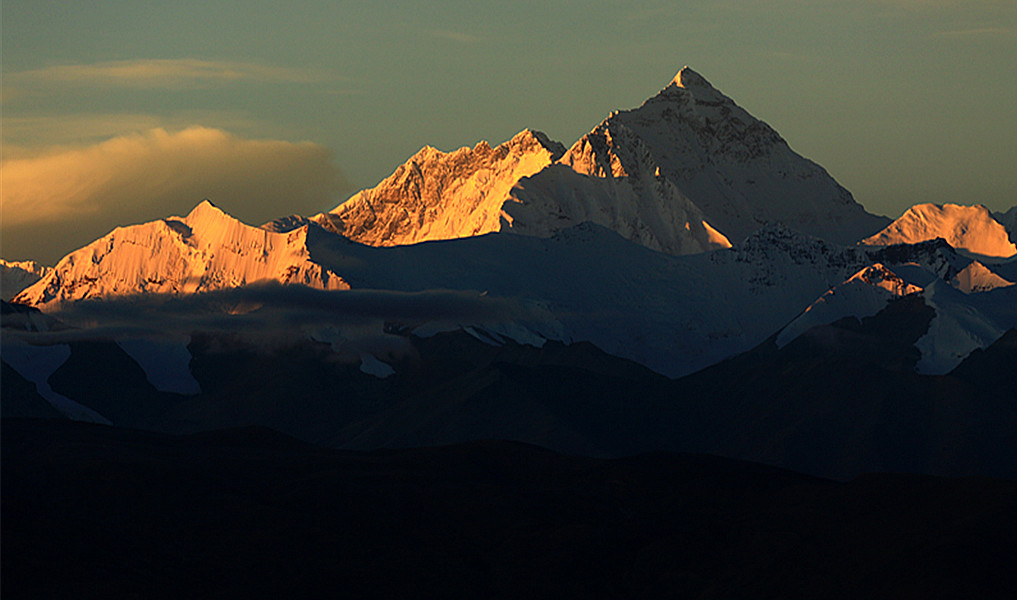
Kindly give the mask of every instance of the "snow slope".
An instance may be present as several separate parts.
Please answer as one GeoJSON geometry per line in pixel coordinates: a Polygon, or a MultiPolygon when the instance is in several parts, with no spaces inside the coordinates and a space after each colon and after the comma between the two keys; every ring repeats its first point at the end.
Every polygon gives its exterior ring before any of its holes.
{"type": "Polygon", "coordinates": [[[950,281],[953,286],[965,293],[976,293],[1013,285],[1013,283],[999,276],[977,261],[972,261],[969,265],[956,274],[950,281]]]}
{"type": "Polygon", "coordinates": [[[349,286],[335,273],[310,260],[306,244],[308,226],[282,234],[245,225],[205,200],[183,218],[174,217],[133,226],[118,228],[106,236],[66,256],[42,279],[23,291],[15,298],[16,302],[41,307],[64,301],[145,293],[188,293],[236,287],[262,280],[297,283],[321,289],[345,289],[349,286]]]}
{"type": "Polygon", "coordinates": [[[187,347],[189,337],[181,340],[128,337],[115,341],[144,371],[149,382],[156,390],[186,395],[193,395],[201,392],[200,385],[194,378],[189,367],[192,357],[187,347]]]}
{"type": "Polygon", "coordinates": [[[1017,254],[1017,247],[1010,240],[1006,229],[992,217],[988,209],[980,205],[975,206],[920,204],[911,207],[899,218],[878,233],[861,241],[864,245],[886,245],[900,243],[914,243],[941,237],[954,248],[986,257],[1010,257],[1017,254]]]}
{"type": "Polygon", "coordinates": [[[785,327],[776,338],[777,345],[782,348],[803,333],[815,326],[832,323],[845,317],[854,317],[859,319],[874,315],[884,308],[890,300],[903,296],[921,292],[922,288],[906,282],[895,273],[878,262],[863,269],[835,288],[827,292],[807,308],[805,312],[785,327]]]}
{"type": "Polygon", "coordinates": [[[9,301],[26,288],[43,278],[52,268],[32,261],[7,261],[0,258],[0,300],[9,301]]]}
{"type": "Polygon", "coordinates": [[[374,248],[351,244],[320,230],[310,232],[311,257],[335,268],[353,288],[416,291],[435,289],[482,291],[494,297],[510,298],[541,310],[507,316],[507,321],[524,322],[529,330],[551,340],[591,342],[608,353],[634,360],[670,377],[687,374],[757,345],[789,322],[824,293],[875,261],[938,265],[940,248],[932,243],[916,247],[909,253],[899,247],[892,257],[883,249],[836,246],[777,225],[765,228],[732,249],[675,257],[642,247],[601,226],[587,223],[560,231],[549,238],[491,235],[398,247],[374,248]]]}
{"type": "MultiPolygon", "coordinates": [[[[545,237],[494,234],[400,246],[378,247],[362,245],[310,223],[284,234],[244,225],[205,202],[184,219],[168,219],[122,229],[64,258],[52,273],[18,297],[22,301],[52,312],[64,301],[151,292],[186,293],[236,288],[258,281],[297,282],[324,290],[354,289],[364,297],[356,301],[373,307],[371,315],[387,320],[384,306],[393,306],[390,293],[465,292],[493,299],[497,314],[438,315],[432,308],[399,309],[399,314],[416,314],[405,326],[421,330],[471,329],[498,344],[498,336],[538,345],[544,340],[589,341],[611,354],[627,358],[670,376],[684,375],[754,347],[789,323],[828,291],[874,263],[881,263],[911,284],[924,287],[935,279],[952,279],[969,264],[941,240],[888,247],[838,246],[779,225],[766,226],[733,248],[680,256],[657,252],[592,222],[574,225],[545,237]]],[[[323,325],[342,329],[355,314],[332,302],[338,311],[323,325]]],[[[229,303],[231,307],[245,297],[242,291],[229,303]]],[[[294,302],[294,312],[310,304],[294,302]]],[[[367,368],[379,366],[361,357],[367,368]]],[[[843,309],[867,311],[866,306],[843,309]]]]}
{"type": "Polygon", "coordinates": [[[375,188],[360,192],[330,212],[338,218],[336,229],[350,239],[373,246],[405,245],[428,240],[452,239],[499,231],[502,206],[510,190],[521,177],[534,174],[557,159],[564,151],[564,146],[548,139],[543,133],[525,130],[493,149],[484,140],[472,148],[465,147],[448,154],[429,146],[422,149],[375,188]]]}
{"type": "Polygon", "coordinates": [[[591,222],[606,227],[643,246],[673,255],[691,254],[729,247],[731,242],[709,224],[700,210],[686,198],[666,179],[641,172],[633,176],[603,177],[579,173],[566,166],[556,164],[520,181],[511,191],[511,199],[503,205],[503,221],[513,233],[545,237],[563,229],[585,222],[591,222]]]}
{"type": "MultiPolygon", "coordinates": [[[[687,66],[658,94],[634,110],[615,112],[568,150],[537,132],[525,131],[493,150],[485,142],[447,154],[426,146],[374,189],[362,191],[329,213],[311,218],[324,227],[368,245],[387,246],[472,236],[495,231],[509,231],[544,237],[582,222],[595,222],[650,248],[676,255],[710,251],[743,239],[764,224],[782,222],[805,233],[849,244],[884,227],[889,219],[868,214],[821,167],[793,152],[775,131],[743,110],[687,66]]],[[[286,231],[307,221],[298,217],[288,217],[264,226],[273,231],[286,231]]]]}
{"type": "Polygon", "coordinates": [[[27,380],[35,385],[38,393],[58,411],[71,419],[88,422],[110,424],[109,420],[96,412],[54,391],[48,382],[49,377],[70,357],[71,351],[69,346],[64,344],[54,345],[34,345],[10,336],[4,336],[2,357],[5,362],[27,380]]]}
{"type": "Polygon", "coordinates": [[[581,173],[603,177],[664,178],[701,210],[707,222],[732,242],[741,241],[764,224],[780,222],[797,230],[838,243],[852,243],[882,228],[889,220],[869,214],[823,168],[795,153],[776,131],[741,108],[691,69],[685,66],[663,90],[635,109],[614,113],[571,147],[560,161],[581,173]]]}
{"type": "Polygon", "coordinates": [[[973,350],[986,347],[998,339],[1009,329],[1017,327],[1017,286],[1008,286],[976,294],[966,294],[942,281],[936,281],[924,290],[923,295],[926,303],[937,311],[927,333],[915,344],[923,356],[915,369],[921,374],[943,374],[949,372],[963,361],[973,350]]]}

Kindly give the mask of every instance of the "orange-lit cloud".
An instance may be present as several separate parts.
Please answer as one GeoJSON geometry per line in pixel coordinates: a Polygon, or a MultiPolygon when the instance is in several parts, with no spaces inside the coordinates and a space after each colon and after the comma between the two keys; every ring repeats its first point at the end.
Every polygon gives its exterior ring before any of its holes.
{"type": "Polygon", "coordinates": [[[197,123],[216,123],[216,128],[226,130],[242,137],[250,137],[250,132],[260,132],[261,137],[286,136],[287,128],[257,120],[242,112],[231,110],[177,110],[163,113],[130,112],[4,115],[2,135],[3,141],[2,159],[32,158],[85,148],[113,138],[130,137],[140,132],[161,129],[181,132],[197,123]]]}
{"type": "MultiPolygon", "coordinates": [[[[60,148],[28,158],[9,159],[2,162],[3,178],[1,192],[4,257],[31,256],[51,261],[53,257],[31,252],[32,245],[66,243],[69,233],[78,246],[106,233],[115,226],[184,214],[206,197],[240,219],[257,224],[285,214],[317,212],[335,205],[344,186],[328,149],[314,143],[246,139],[218,129],[194,127],[175,132],[155,128],[144,133],[121,136],[90,146],[72,149],[60,148]],[[35,239],[57,234],[58,240],[35,239]]],[[[74,248],[62,248],[61,254],[74,248]]]]}
{"type": "Polygon", "coordinates": [[[12,73],[6,76],[16,84],[29,83],[73,84],[92,86],[114,86],[147,88],[182,87],[218,83],[244,81],[290,83],[311,83],[332,79],[327,74],[315,70],[281,67],[248,62],[214,61],[194,59],[144,59],[134,60],[111,61],[89,64],[56,65],[34,70],[12,73]]]}

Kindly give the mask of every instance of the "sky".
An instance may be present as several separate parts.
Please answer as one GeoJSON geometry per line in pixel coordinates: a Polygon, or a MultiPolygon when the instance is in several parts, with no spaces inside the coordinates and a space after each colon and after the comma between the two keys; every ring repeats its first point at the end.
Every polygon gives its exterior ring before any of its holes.
{"type": "Polygon", "coordinates": [[[1014,0],[729,0],[524,1],[483,4],[461,0],[421,2],[291,1],[2,0],[2,152],[0,256],[9,260],[34,259],[48,264],[119,226],[186,213],[205,197],[246,223],[257,224],[288,214],[312,214],[333,208],[358,190],[374,186],[425,144],[448,151],[484,140],[497,145],[524,128],[538,129],[568,146],[615,110],[635,107],[665,86],[682,66],[689,65],[751,113],[772,125],[798,152],[822,165],[871,212],[896,217],[916,202],[983,204],[995,211],[1017,204],[1017,6],[1014,0]]]}

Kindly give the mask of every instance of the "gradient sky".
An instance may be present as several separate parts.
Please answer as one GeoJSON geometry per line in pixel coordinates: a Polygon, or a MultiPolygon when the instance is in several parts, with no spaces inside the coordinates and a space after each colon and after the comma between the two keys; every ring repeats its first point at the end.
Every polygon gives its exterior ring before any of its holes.
{"type": "Polygon", "coordinates": [[[252,225],[290,213],[309,214],[331,208],[359,189],[373,186],[425,144],[447,151],[485,139],[496,145],[527,126],[569,145],[614,110],[634,107],[666,85],[681,66],[690,65],[738,103],[777,129],[797,151],[826,167],[869,211],[896,217],[913,203],[981,203],[996,211],[1017,204],[1017,4],[1014,0],[526,1],[485,5],[459,0],[423,2],[245,1],[2,1],[3,139],[3,258],[53,261],[119,225],[184,213],[205,197],[252,225]]]}

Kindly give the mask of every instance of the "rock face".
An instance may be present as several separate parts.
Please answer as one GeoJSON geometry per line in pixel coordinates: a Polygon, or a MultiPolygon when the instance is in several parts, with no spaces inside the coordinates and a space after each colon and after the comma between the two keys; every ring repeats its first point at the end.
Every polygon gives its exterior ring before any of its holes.
{"type": "Polygon", "coordinates": [[[520,178],[536,173],[561,156],[565,148],[542,133],[524,130],[508,141],[494,148],[482,141],[472,148],[463,148],[447,154],[429,146],[421,150],[376,187],[357,194],[331,212],[338,220],[320,216],[315,219],[328,228],[336,229],[348,238],[368,245],[381,246],[405,245],[425,241],[475,236],[500,230],[502,206],[510,190],[520,178]]]}
{"type": "Polygon", "coordinates": [[[862,240],[863,245],[886,245],[902,243],[915,243],[941,237],[954,248],[983,256],[994,257],[1009,257],[1017,254],[1017,247],[1010,241],[1008,233],[1002,224],[996,221],[984,206],[975,206],[920,204],[910,208],[899,218],[877,234],[862,240]]]}
{"type": "Polygon", "coordinates": [[[306,242],[307,226],[284,233],[274,233],[246,225],[223,212],[208,201],[203,201],[185,218],[172,217],[139,225],[118,228],[106,236],[66,256],[42,279],[19,294],[14,302],[37,306],[89,298],[119,296],[141,293],[190,293],[236,287],[262,280],[297,283],[320,289],[348,289],[346,282],[333,272],[311,261],[306,242]]]}
{"type": "Polygon", "coordinates": [[[869,214],[823,168],[795,153],[778,133],[710,85],[702,76],[685,66],[663,90],[636,109],[614,113],[571,147],[561,161],[581,173],[610,178],[664,179],[698,207],[708,223],[735,244],[765,224],[779,222],[807,234],[838,243],[852,243],[886,225],[887,219],[869,214]]]}

